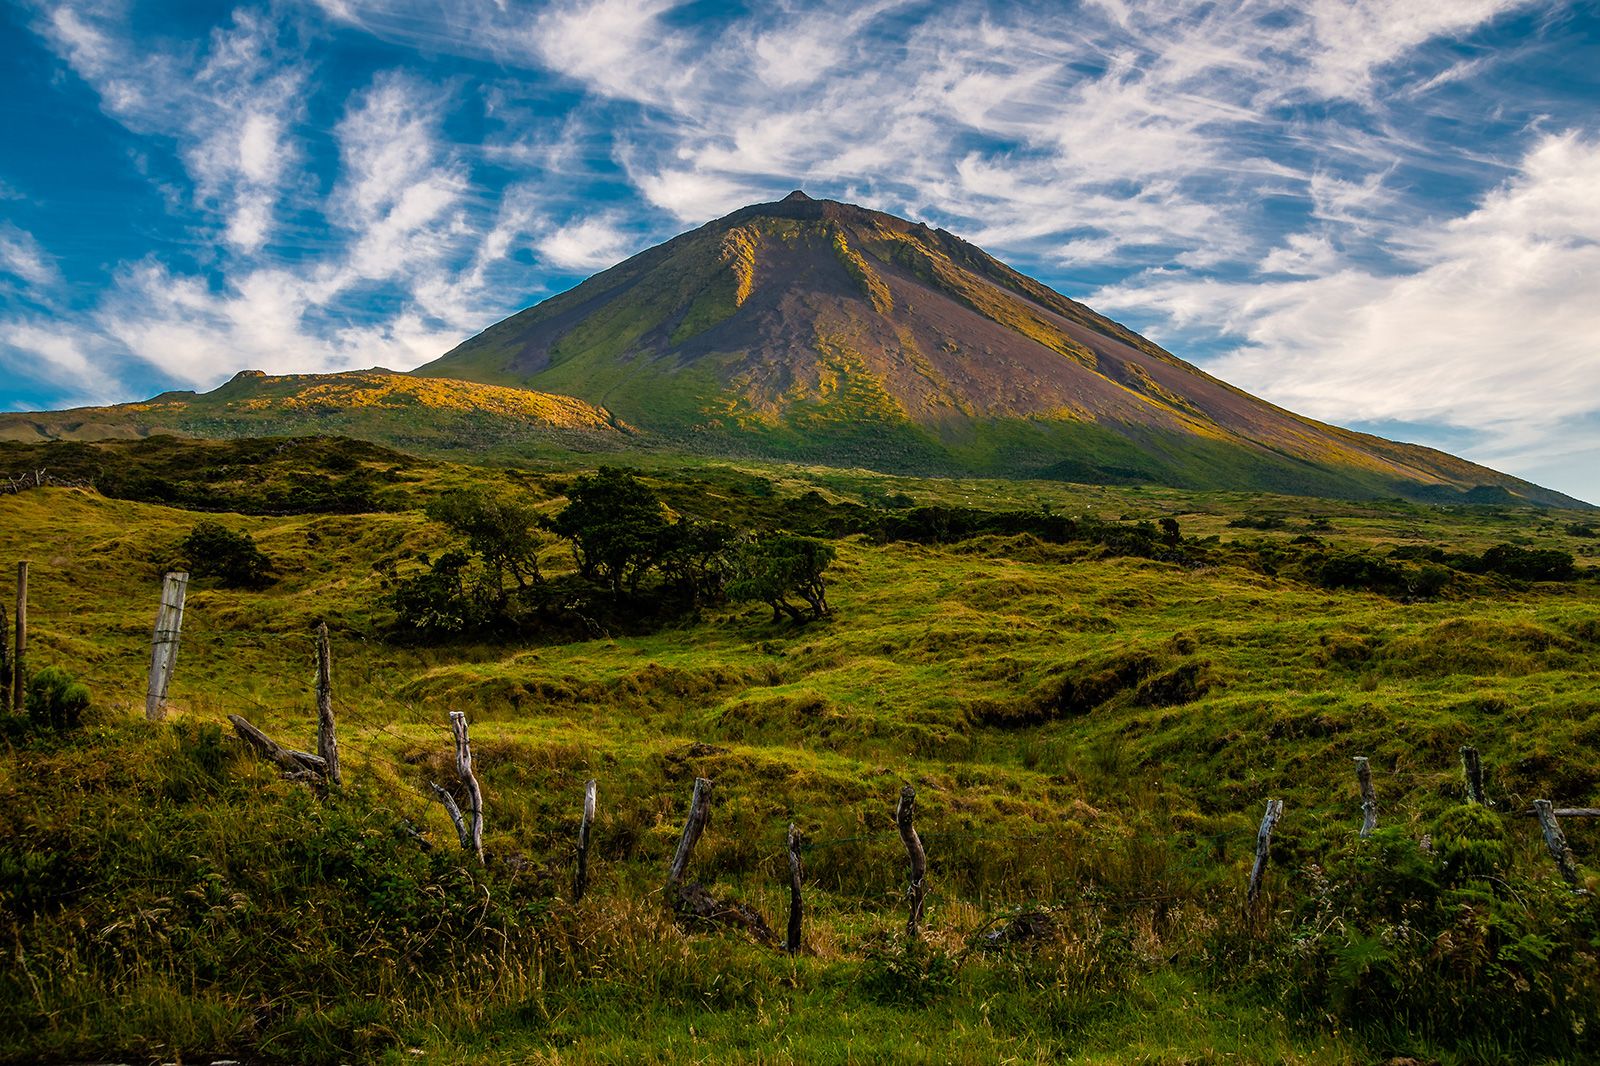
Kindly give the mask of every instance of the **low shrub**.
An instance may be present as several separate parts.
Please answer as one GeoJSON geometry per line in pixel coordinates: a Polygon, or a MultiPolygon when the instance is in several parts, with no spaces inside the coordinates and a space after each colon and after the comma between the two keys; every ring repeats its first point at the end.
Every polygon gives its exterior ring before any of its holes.
{"type": "Polygon", "coordinates": [[[199,578],[216,578],[225,588],[262,589],[272,583],[272,562],[258,547],[250,534],[232,530],[218,522],[207,520],[196,525],[182,542],[180,549],[192,576],[199,578]]]}
{"type": "Polygon", "coordinates": [[[91,701],[90,690],[69,672],[61,668],[50,666],[37,671],[29,680],[25,697],[25,709],[31,721],[39,727],[60,731],[78,728],[91,701]]]}

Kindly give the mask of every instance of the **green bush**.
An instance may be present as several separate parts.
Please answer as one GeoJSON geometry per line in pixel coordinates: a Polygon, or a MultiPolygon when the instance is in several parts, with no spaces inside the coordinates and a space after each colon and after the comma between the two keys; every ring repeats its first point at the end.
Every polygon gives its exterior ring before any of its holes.
{"type": "Polygon", "coordinates": [[[196,525],[182,542],[180,549],[191,575],[198,578],[215,577],[226,588],[260,589],[272,584],[272,561],[259,549],[249,533],[236,532],[217,522],[208,520],[196,525]]]}
{"type": "Polygon", "coordinates": [[[66,670],[54,666],[43,668],[32,675],[28,683],[25,698],[25,709],[30,719],[38,726],[56,730],[76,729],[81,724],[83,715],[92,700],[89,689],[66,670]]]}
{"type": "Polygon", "coordinates": [[[1482,805],[1464,804],[1449,809],[1434,824],[1432,837],[1443,877],[1452,883],[1503,877],[1510,868],[1513,855],[1511,841],[1500,817],[1482,805]]]}
{"type": "Polygon", "coordinates": [[[1526,581],[1566,581],[1576,577],[1575,561],[1571,553],[1555,549],[1531,549],[1509,544],[1499,544],[1483,552],[1481,568],[1488,572],[1526,581]]]}
{"type": "Polygon", "coordinates": [[[427,516],[467,538],[469,549],[481,557],[491,576],[497,601],[503,605],[508,597],[503,576],[510,575],[519,591],[543,582],[538,560],[541,536],[537,528],[538,513],[532,505],[508,495],[493,495],[474,489],[462,489],[447,493],[426,507],[427,516]]]}
{"type": "Polygon", "coordinates": [[[1571,892],[1554,877],[1517,873],[1504,820],[1484,807],[1448,809],[1434,824],[1432,849],[1409,838],[1403,829],[1385,828],[1333,851],[1324,870],[1310,870],[1313,891],[1296,900],[1281,948],[1259,974],[1310,1019],[1335,1022],[1364,1032],[1385,1051],[1401,1054],[1425,1046],[1452,1049],[1475,1061],[1475,1049],[1492,1045],[1504,1061],[1528,1061],[1550,1055],[1593,1062],[1600,983],[1600,928],[1592,902],[1571,892]]]}

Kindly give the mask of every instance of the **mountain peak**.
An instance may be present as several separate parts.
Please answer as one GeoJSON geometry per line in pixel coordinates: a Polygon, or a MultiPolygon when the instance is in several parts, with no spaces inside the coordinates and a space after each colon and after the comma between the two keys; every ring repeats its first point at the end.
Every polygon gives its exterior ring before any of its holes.
{"type": "Polygon", "coordinates": [[[780,202],[807,202],[813,200],[802,190],[797,188],[784,197],[780,202]]]}

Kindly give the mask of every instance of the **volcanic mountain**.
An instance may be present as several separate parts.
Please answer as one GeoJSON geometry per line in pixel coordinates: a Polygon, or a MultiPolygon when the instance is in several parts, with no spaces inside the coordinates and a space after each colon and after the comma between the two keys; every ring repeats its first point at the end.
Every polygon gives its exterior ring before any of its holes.
{"type": "Polygon", "coordinates": [[[912,473],[975,474],[1347,496],[1400,495],[1423,500],[1524,500],[1570,507],[1578,501],[1443,453],[1329,426],[1273,406],[1202,372],[1125,327],[1031,279],[944,230],[796,191],[781,201],[750,206],[656,246],[482,332],[415,373],[532,388],[582,398],[658,438],[699,452],[760,455],[912,473]]]}
{"type": "Polygon", "coordinates": [[[332,432],[425,452],[465,455],[645,449],[858,466],[895,473],[1045,478],[1351,497],[1399,496],[1431,502],[1526,502],[1582,508],[1577,500],[1442,453],[1329,426],[1273,406],[1202,372],[1125,327],[1019,273],[945,230],[796,191],[781,201],[749,206],[634,256],[569,290],[504,320],[408,376],[382,370],[273,377],[246,371],[211,393],[172,392],[142,403],[42,414],[0,415],[0,440],[93,439],[175,431],[208,438],[332,432]]]}

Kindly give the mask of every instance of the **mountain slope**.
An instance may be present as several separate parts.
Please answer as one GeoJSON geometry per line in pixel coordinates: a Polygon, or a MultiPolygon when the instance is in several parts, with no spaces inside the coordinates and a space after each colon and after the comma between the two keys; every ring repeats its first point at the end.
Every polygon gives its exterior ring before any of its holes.
{"type": "Polygon", "coordinates": [[[95,440],[144,437],[156,431],[204,437],[240,437],[315,433],[343,435],[425,450],[555,443],[582,448],[619,448],[633,437],[635,430],[603,410],[577,399],[523,389],[438,378],[420,378],[379,369],[320,375],[269,376],[257,371],[244,371],[210,393],[168,392],[144,402],[55,412],[0,415],[0,441],[95,440]]]}
{"type": "Polygon", "coordinates": [[[813,200],[797,192],[780,202],[750,206],[642,253],[492,327],[414,373],[537,388],[584,398],[667,440],[702,450],[837,462],[917,473],[975,473],[1360,496],[1397,494],[1422,499],[1521,499],[1569,506],[1577,501],[1447,455],[1333,427],[1285,411],[1219,381],[1127,329],[1036,282],[945,231],[843,203],[813,200]]]}

